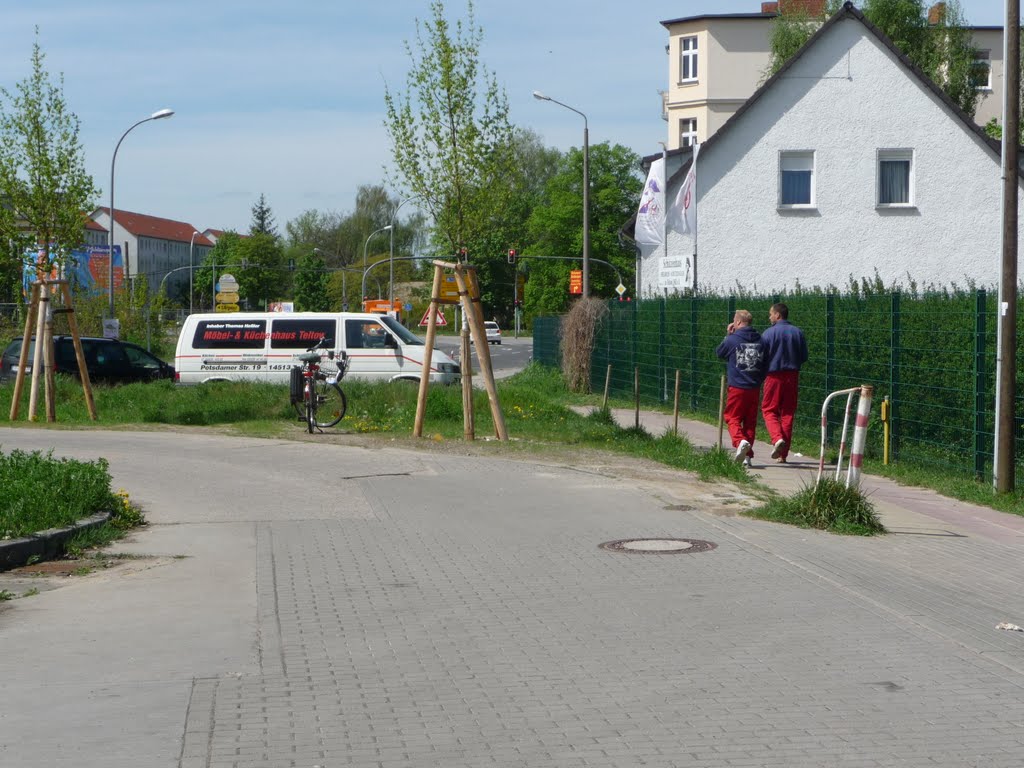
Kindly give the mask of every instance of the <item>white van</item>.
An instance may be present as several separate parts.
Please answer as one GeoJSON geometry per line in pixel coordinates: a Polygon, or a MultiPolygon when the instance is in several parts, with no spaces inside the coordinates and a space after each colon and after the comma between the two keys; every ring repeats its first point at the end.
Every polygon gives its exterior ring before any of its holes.
{"type": "MultiPolygon", "coordinates": [[[[176,380],[183,385],[222,380],[256,380],[288,384],[290,368],[299,364],[297,356],[323,339],[327,339],[327,349],[346,354],[350,362],[346,377],[378,381],[421,380],[425,343],[391,316],[362,313],[330,313],[322,312],[286,313],[244,312],[237,313],[194,314],[187,317],[180,332],[175,355],[176,380]]],[[[460,367],[445,353],[435,347],[431,359],[430,382],[448,384],[460,379],[460,367]]],[[[323,372],[332,373],[337,368],[325,354],[322,365],[323,372]]]]}

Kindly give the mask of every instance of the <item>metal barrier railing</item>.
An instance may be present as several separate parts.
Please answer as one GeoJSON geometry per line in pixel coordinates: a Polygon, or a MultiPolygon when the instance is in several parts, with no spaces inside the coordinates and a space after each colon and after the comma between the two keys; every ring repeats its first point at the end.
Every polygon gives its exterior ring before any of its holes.
{"type": "Polygon", "coordinates": [[[854,434],[847,474],[846,486],[855,488],[859,486],[874,387],[869,385],[835,391],[829,394],[824,400],[821,411],[821,436],[818,471],[815,483],[816,487],[820,483],[824,470],[828,425],[827,413],[828,407],[833,398],[846,394],[847,398],[835,471],[835,479],[839,480],[841,476],[843,459],[846,447],[846,440],[853,395],[859,392],[859,399],[855,422],[854,434]]]}

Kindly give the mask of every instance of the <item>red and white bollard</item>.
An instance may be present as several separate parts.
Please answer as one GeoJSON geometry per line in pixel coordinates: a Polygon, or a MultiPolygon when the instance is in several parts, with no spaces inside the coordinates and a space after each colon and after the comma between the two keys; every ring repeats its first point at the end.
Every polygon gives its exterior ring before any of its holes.
{"type": "Polygon", "coordinates": [[[869,385],[861,386],[850,459],[850,463],[846,486],[855,488],[859,486],[860,479],[867,434],[867,430],[872,402],[874,387],[869,385]]]}
{"type": "Polygon", "coordinates": [[[846,448],[846,439],[853,394],[859,392],[859,399],[849,468],[846,483],[847,487],[857,487],[859,483],[874,387],[869,385],[862,385],[861,387],[841,390],[829,394],[823,403],[821,414],[821,436],[818,472],[815,485],[819,483],[823,473],[824,467],[827,427],[827,408],[833,398],[845,394],[847,398],[835,474],[836,481],[840,478],[843,458],[846,448]]]}

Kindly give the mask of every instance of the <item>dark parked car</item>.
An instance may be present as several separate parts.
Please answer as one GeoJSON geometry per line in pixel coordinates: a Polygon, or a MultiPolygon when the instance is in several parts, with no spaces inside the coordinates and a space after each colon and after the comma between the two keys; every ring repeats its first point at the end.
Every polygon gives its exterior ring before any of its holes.
{"type": "MultiPolygon", "coordinates": [[[[112,339],[87,337],[81,337],[81,342],[91,381],[112,384],[153,381],[174,378],[174,368],[137,345],[112,339]]],[[[60,335],[54,336],[55,370],[59,373],[78,376],[78,366],[71,336],[60,335]]],[[[9,381],[15,379],[23,340],[19,337],[11,341],[0,358],[0,381],[9,381]]],[[[34,351],[34,338],[30,344],[26,374],[30,374],[34,351]]]]}

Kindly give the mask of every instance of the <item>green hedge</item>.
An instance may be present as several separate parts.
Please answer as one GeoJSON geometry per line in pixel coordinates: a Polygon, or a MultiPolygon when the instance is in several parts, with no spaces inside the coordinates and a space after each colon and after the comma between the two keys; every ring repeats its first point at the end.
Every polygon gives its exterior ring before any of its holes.
{"type": "MultiPolygon", "coordinates": [[[[634,369],[638,369],[642,402],[672,406],[676,372],[680,374],[680,408],[712,416],[717,414],[723,365],[714,353],[736,308],[751,310],[758,330],[766,328],[768,309],[775,300],[787,302],[791,321],[805,330],[811,358],[802,370],[797,432],[805,437],[820,435],[820,408],[827,393],[866,384],[875,386],[875,402],[867,449],[869,455],[882,455],[882,425],[878,415],[882,398],[891,399],[892,459],[938,466],[981,476],[991,467],[993,449],[996,324],[996,297],[981,290],[918,294],[886,293],[829,294],[816,292],[787,296],[706,296],[658,299],[627,303],[609,301],[609,316],[598,333],[593,363],[593,390],[602,392],[608,365],[612,368],[611,391],[615,396],[632,397],[634,369]]],[[[537,318],[534,334],[534,358],[541,363],[558,365],[558,318],[537,318]]],[[[841,402],[829,413],[830,433],[842,422],[841,402]]],[[[1018,416],[1018,456],[1024,449],[1018,416]]],[[[1024,412],[1024,400],[1018,398],[1018,414],[1024,412]]]]}

